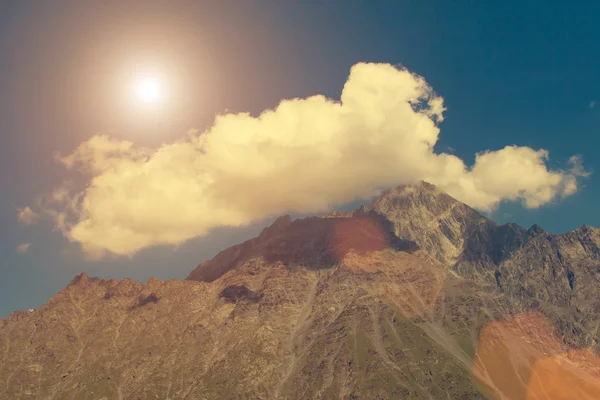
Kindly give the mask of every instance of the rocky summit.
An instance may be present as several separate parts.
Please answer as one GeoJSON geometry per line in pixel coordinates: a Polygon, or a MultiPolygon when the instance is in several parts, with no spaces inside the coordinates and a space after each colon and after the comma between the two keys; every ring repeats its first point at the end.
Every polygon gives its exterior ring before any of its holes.
{"type": "Polygon", "coordinates": [[[192,271],[186,281],[149,279],[144,285],[132,280],[103,280],[81,275],[36,311],[16,311],[0,323],[0,399],[596,399],[600,398],[600,364],[598,335],[600,323],[600,230],[587,226],[557,236],[534,225],[529,230],[513,224],[499,225],[431,185],[423,182],[386,191],[371,204],[352,212],[335,212],[322,216],[294,220],[288,216],[280,217],[257,237],[227,249],[192,271]]]}

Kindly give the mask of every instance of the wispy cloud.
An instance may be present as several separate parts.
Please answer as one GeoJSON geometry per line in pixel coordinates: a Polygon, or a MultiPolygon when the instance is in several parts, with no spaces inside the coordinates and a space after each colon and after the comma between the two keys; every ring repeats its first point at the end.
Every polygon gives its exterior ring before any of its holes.
{"type": "Polygon", "coordinates": [[[34,224],[39,216],[39,214],[35,212],[28,206],[27,207],[21,208],[18,209],[18,217],[17,217],[19,222],[24,225],[30,225],[34,224]]]}
{"type": "Polygon", "coordinates": [[[597,101],[595,100],[591,101],[589,104],[589,108],[592,109],[596,107],[597,103],[597,101]]]}
{"type": "Polygon", "coordinates": [[[21,254],[25,254],[30,249],[31,245],[31,243],[23,243],[19,245],[18,245],[16,249],[17,253],[21,254]]]}
{"type": "Polygon", "coordinates": [[[90,179],[85,187],[77,189],[69,185],[61,185],[41,203],[43,211],[54,219],[55,226],[72,242],[79,243],[88,255],[99,256],[106,252],[129,256],[146,247],[161,244],[178,244],[222,226],[242,226],[268,216],[291,212],[308,213],[324,211],[334,206],[371,197],[382,188],[424,180],[435,184],[458,199],[483,211],[494,210],[501,201],[519,201],[529,208],[535,208],[576,192],[583,169],[580,158],[572,159],[571,168],[551,170],[546,164],[550,154],[545,150],[511,145],[498,150],[486,150],[477,154],[471,167],[454,154],[434,152],[445,110],[443,98],[437,95],[422,77],[388,64],[361,63],[352,67],[339,102],[319,95],[303,99],[283,100],[274,110],[266,110],[256,118],[246,113],[220,115],[206,132],[191,132],[179,140],[155,149],[134,147],[133,143],[98,135],[83,143],[72,153],[58,159],[67,169],[81,172],[90,179]]]}
{"type": "Polygon", "coordinates": [[[577,154],[570,157],[568,161],[570,168],[571,173],[576,176],[587,177],[591,176],[591,171],[583,167],[583,158],[581,154],[577,154]]]}

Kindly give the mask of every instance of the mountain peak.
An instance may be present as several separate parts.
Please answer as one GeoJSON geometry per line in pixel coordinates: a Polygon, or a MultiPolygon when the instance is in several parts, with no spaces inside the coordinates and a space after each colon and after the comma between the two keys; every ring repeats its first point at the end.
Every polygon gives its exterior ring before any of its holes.
{"type": "Polygon", "coordinates": [[[475,210],[445,193],[434,185],[423,181],[413,184],[403,185],[384,191],[367,209],[381,215],[393,224],[394,233],[398,237],[414,241],[423,249],[440,262],[448,267],[453,267],[461,258],[469,244],[469,236],[496,226],[494,222],[486,218],[475,210]]]}
{"type": "Polygon", "coordinates": [[[465,211],[478,217],[482,217],[478,212],[450,196],[434,185],[424,181],[413,184],[400,185],[394,188],[383,191],[381,194],[368,208],[380,212],[393,212],[401,210],[405,212],[419,208],[427,209],[433,215],[440,215],[454,207],[460,207],[465,211]]]}
{"type": "Polygon", "coordinates": [[[537,224],[533,224],[528,230],[529,235],[532,236],[537,236],[544,233],[546,231],[537,224]]]}
{"type": "Polygon", "coordinates": [[[585,224],[584,224],[575,230],[582,233],[589,233],[598,232],[598,228],[585,224]]]}
{"type": "Polygon", "coordinates": [[[85,273],[82,273],[74,277],[68,285],[68,287],[70,286],[79,285],[77,284],[83,285],[87,284],[91,278],[85,273]]]}
{"type": "Polygon", "coordinates": [[[420,181],[415,183],[409,184],[402,184],[390,189],[385,190],[380,194],[379,198],[385,198],[390,196],[395,197],[408,197],[415,198],[422,195],[428,195],[432,196],[445,195],[445,193],[436,186],[425,181],[420,181]]]}
{"type": "Polygon", "coordinates": [[[260,233],[259,237],[264,238],[276,235],[287,228],[287,227],[293,223],[293,218],[289,215],[279,216],[270,226],[264,228],[260,233]]]}

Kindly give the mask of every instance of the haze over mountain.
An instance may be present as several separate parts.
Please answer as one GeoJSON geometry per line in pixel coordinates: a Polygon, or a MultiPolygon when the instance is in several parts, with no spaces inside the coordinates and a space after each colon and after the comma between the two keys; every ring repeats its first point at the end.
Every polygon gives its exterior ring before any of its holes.
{"type": "Polygon", "coordinates": [[[594,399],[600,397],[600,366],[598,334],[600,323],[600,230],[586,225],[562,235],[549,234],[535,225],[528,229],[512,224],[499,225],[430,184],[423,182],[385,191],[372,203],[351,212],[338,212],[296,220],[284,215],[253,239],[227,249],[195,268],[184,281],[150,279],[145,285],[131,280],[103,280],[82,274],[39,309],[16,312],[0,323],[0,398],[145,399],[309,398],[378,399],[416,398],[594,399]]]}

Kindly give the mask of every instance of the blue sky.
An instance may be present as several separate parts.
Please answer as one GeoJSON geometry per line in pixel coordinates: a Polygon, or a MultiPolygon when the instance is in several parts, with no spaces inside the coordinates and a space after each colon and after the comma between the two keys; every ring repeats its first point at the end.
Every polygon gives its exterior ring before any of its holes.
{"type": "MultiPolygon", "coordinates": [[[[516,145],[549,150],[549,168],[562,168],[570,156],[581,153],[587,170],[600,170],[596,153],[600,146],[600,32],[597,28],[600,6],[597,2],[519,2],[375,1],[260,1],[180,2],[177,8],[165,2],[68,2],[3,1],[0,5],[0,182],[2,197],[0,204],[0,317],[6,317],[11,311],[39,306],[81,272],[103,277],[132,277],[143,282],[152,275],[162,279],[184,278],[199,262],[259,232],[271,217],[242,228],[219,228],[208,235],[188,241],[177,248],[161,246],[146,249],[131,257],[112,257],[90,262],[48,222],[26,227],[17,222],[17,209],[32,203],[64,178],[65,171],[52,159],[55,152],[66,154],[98,132],[151,148],[175,140],[191,128],[205,129],[223,111],[249,111],[254,115],[284,99],[322,94],[338,101],[352,65],[362,61],[399,64],[424,77],[444,101],[447,109],[435,151],[451,151],[471,166],[477,152],[516,145]],[[137,60],[162,60],[175,73],[179,96],[167,114],[126,111],[119,85],[123,64],[137,60]],[[26,254],[18,254],[15,249],[21,243],[32,243],[26,254]]],[[[526,227],[534,223],[559,234],[585,224],[600,227],[600,212],[597,207],[600,189],[595,173],[581,180],[578,193],[531,211],[516,203],[503,204],[490,216],[498,222],[515,222],[526,227]]]]}

